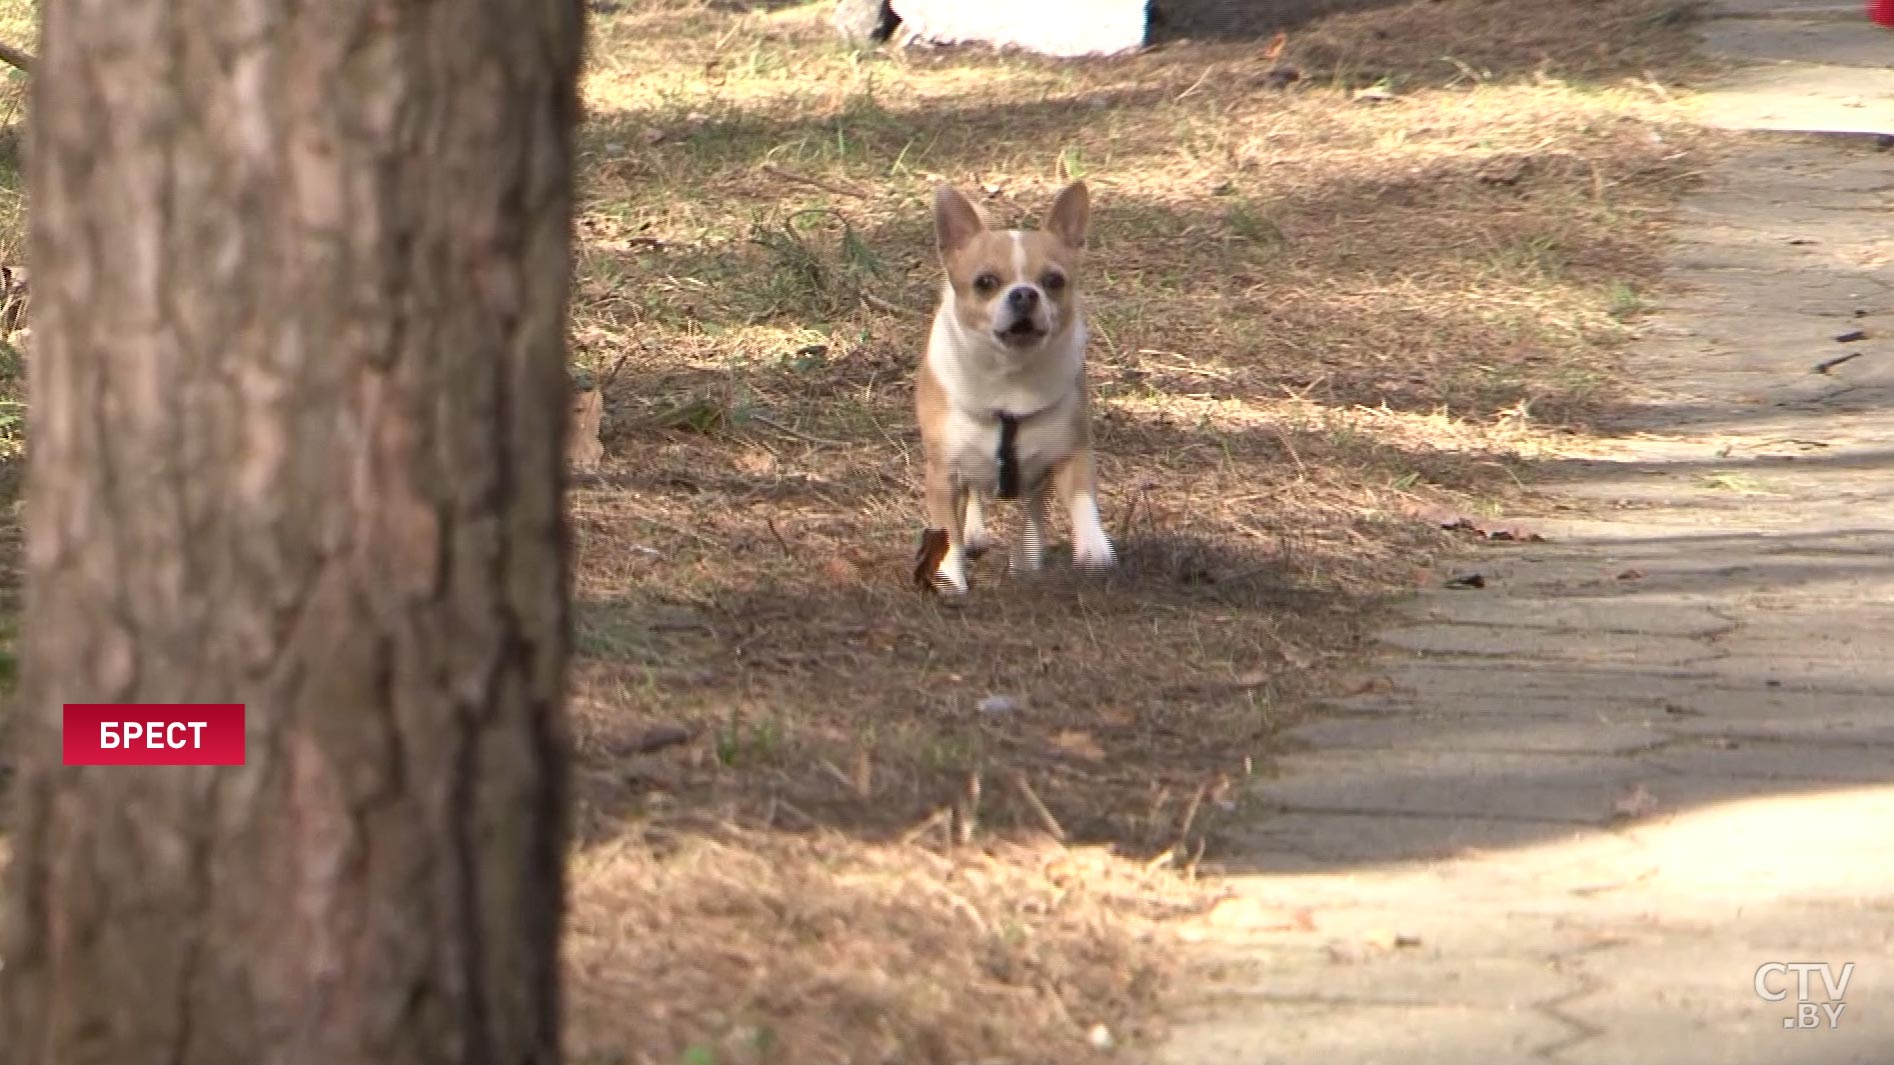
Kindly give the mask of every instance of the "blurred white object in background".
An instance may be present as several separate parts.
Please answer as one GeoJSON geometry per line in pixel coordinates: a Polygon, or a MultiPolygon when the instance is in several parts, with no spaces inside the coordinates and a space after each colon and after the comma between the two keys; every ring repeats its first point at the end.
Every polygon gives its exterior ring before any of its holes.
{"type": "Polygon", "coordinates": [[[1115,55],[1133,51],[1145,46],[1149,23],[1148,0],[893,0],[892,7],[901,20],[902,31],[921,41],[942,45],[979,43],[1002,47],[1011,46],[1054,57],[1068,58],[1115,55]]]}

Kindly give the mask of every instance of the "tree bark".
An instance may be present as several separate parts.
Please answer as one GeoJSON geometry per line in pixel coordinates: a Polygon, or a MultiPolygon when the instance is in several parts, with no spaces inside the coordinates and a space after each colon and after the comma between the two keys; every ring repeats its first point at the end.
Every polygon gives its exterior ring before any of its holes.
{"type": "Polygon", "coordinates": [[[559,1060],[559,963],[567,826],[563,689],[569,634],[563,443],[569,398],[564,358],[581,0],[47,0],[30,122],[31,256],[35,294],[27,498],[27,613],[0,960],[0,1061],[3,1065],[549,1063],[559,1060]],[[242,768],[63,768],[62,702],[245,702],[249,758],[242,768]]]}

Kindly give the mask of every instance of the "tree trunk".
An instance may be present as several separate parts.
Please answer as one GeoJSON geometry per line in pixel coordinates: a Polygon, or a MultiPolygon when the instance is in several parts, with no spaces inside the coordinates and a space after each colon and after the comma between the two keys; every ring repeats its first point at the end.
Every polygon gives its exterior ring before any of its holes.
{"type": "Polygon", "coordinates": [[[373,1065],[557,1062],[566,808],[563,690],[568,637],[563,440],[570,395],[563,361],[581,0],[47,0],[32,114],[30,170],[35,346],[30,373],[27,614],[0,970],[0,1064],[373,1065]],[[248,756],[242,768],[62,768],[62,702],[245,702],[248,756]]]}

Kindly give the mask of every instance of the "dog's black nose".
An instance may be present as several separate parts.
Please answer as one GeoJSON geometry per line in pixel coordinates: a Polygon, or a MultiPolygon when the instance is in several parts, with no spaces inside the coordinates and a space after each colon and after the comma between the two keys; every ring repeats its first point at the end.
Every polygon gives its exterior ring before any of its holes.
{"type": "Polygon", "coordinates": [[[1039,300],[1039,292],[1031,286],[1020,285],[1008,291],[1007,299],[1009,306],[1018,313],[1026,313],[1035,309],[1039,300]]]}

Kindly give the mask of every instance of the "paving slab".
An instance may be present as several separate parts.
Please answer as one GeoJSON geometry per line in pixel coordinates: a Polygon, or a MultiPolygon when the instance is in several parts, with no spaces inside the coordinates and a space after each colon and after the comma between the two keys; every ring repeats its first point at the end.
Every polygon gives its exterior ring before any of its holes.
{"type": "Polygon", "coordinates": [[[1651,666],[1679,666],[1716,659],[1722,654],[1716,647],[1696,639],[1618,631],[1600,631],[1583,640],[1566,639],[1562,633],[1486,624],[1433,624],[1388,630],[1379,635],[1382,642],[1423,655],[1475,655],[1510,659],[1529,658],[1582,662],[1607,662],[1651,666]]]}
{"type": "MultiPolygon", "coordinates": [[[[1633,839],[1602,827],[1538,822],[1520,818],[1431,816],[1407,812],[1397,816],[1341,812],[1299,811],[1273,813],[1239,830],[1225,871],[1244,872],[1259,869],[1284,874],[1284,879],[1250,884],[1256,892],[1268,893],[1275,884],[1285,905],[1324,901],[1329,896],[1311,876],[1336,869],[1388,865],[1413,870],[1488,852],[1504,852],[1519,860],[1508,865],[1507,876],[1517,876],[1545,866],[1566,868],[1599,861],[1602,854],[1621,861],[1640,847],[1633,839]]],[[[1359,895],[1359,884],[1350,888],[1359,895]]]]}
{"type": "Polygon", "coordinates": [[[1501,1010],[1523,1010],[1576,989],[1577,981],[1545,963],[1544,957],[1522,955],[1518,948],[1522,939],[1542,942],[1545,957],[1577,948],[1585,937],[1576,930],[1561,930],[1552,918],[1497,918],[1486,935],[1471,940],[1463,935],[1464,924],[1405,919],[1402,913],[1365,908],[1315,911],[1316,931],[1280,935],[1275,941],[1251,943],[1221,969],[1211,996],[1279,1002],[1349,1001],[1382,1006],[1445,1006],[1501,1010]]]}
{"type": "Polygon", "coordinates": [[[1835,0],[1726,0],[1719,9],[1722,15],[1730,19],[1750,17],[1771,18],[1835,18],[1859,25],[1863,5],[1853,0],[1842,2],[1835,0]]]}
{"type": "Polygon", "coordinates": [[[1720,778],[1761,781],[1800,781],[1850,783],[1894,783],[1894,747],[1865,744],[1813,744],[1771,737],[1743,741],[1683,743],[1631,752],[1637,764],[1688,779],[1720,778]]]}
{"type": "Polygon", "coordinates": [[[1691,692],[1670,700],[1659,727],[1669,735],[1721,737],[1739,740],[1792,740],[1807,744],[1840,745],[1894,745],[1894,721],[1887,712],[1887,694],[1833,694],[1770,689],[1762,693],[1691,692]]]}
{"type": "Polygon", "coordinates": [[[1706,99],[1701,108],[1701,120],[1712,128],[1790,132],[1825,132],[1879,135],[1894,133],[1894,71],[1835,65],[1792,65],[1787,63],[1756,68],[1730,80],[1728,88],[1706,99]]]}
{"type": "Polygon", "coordinates": [[[1410,751],[1444,751],[1517,753],[1622,754],[1648,749],[1669,739],[1657,728],[1662,712],[1646,711],[1633,720],[1601,722],[1595,714],[1579,713],[1567,718],[1536,718],[1523,725],[1513,714],[1461,715],[1419,711],[1377,718],[1335,717],[1296,729],[1294,740],[1322,749],[1387,750],[1399,745],[1410,751]]]}
{"type": "MultiPolygon", "coordinates": [[[[1496,676],[1494,664],[1462,659],[1394,660],[1382,661],[1380,674],[1394,690],[1392,696],[1411,700],[1422,692],[1430,704],[1463,712],[1529,713],[1536,707],[1542,715],[1551,716],[1569,712],[1564,704],[1574,703],[1598,706],[1628,702],[1640,705],[1661,705],[1664,701],[1703,691],[1714,682],[1715,674],[1707,670],[1684,668],[1589,667],[1567,663],[1539,663],[1531,670],[1507,670],[1503,680],[1496,676]]],[[[1378,692],[1332,701],[1339,706],[1355,707],[1391,697],[1378,692]]]]}
{"type": "Polygon", "coordinates": [[[1547,753],[1395,749],[1373,752],[1327,749],[1282,758],[1283,776],[1254,788],[1258,800],[1288,809],[1435,814],[1466,817],[1491,816],[1578,824],[1602,822],[1612,814],[1614,803],[1650,772],[1618,756],[1547,753]]]}
{"type": "Polygon", "coordinates": [[[1708,24],[1703,34],[1707,48],[1718,53],[1743,59],[1803,65],[1856,67],[1871,70],[1894,70],[1884,32],[1876,32],[1859,19],[1815,19],[1790,17],[1767,21],[1743,19],[1719,19],[1708,24]]]}
{"type": "Polygon", "coordinates": [[[1348,1062],[1363,1065],[1467,1065],[1468,1060],[1519,1055],[1511,1060],[1526,1060],[1534,1047],[1563,1037],[1568,1028],[1555,1019],[1533,1013],[1452,1006],[1364,1006],[1353,1002],[1257,1004],[1241,1000],[1233,1004],[1220,1001],[1213,1017],[1192,1027],[1189,1046],[1173,1044],[1158,1053],[1162,1065],[1304,1065],[1311,1062],[1348,1062]],[[1279,1022],[1279,1029],[1264,1036],[1253,1025],[1237,1019],[1261,1008],[1279,1022]]]}
{"type": "Polygon", "coordinates": [[[1640,597],[1637,610],[1625,609],[1626,593],[1555,599],[1525,594],[1498,598],[1467,598],[1448,606],[1428,606],[1419,611],[1420,617],[1453,621],[1460,625],[1481,625],[1557,631],[1607,632],[1704,638],[1732,630],[1734,624],[1699,599],[1653,596],[1640,597]]]}
{"type": "Polygon", "coordinates": [[[1484,577],[1478,590],[1430,590],[1401,605],[1370,667],[1290,733],[1290,750],[1240,798],[1240,823],[1217,862],[1237,914],[1253,906],[1257,921],[1209,922],[1189,933],[1211,988],[1157,1054],[1166,1065],[1534,1062],[1555,1065],[1885,1065],[1894,1055],[1894,651],[1894,158],[1860,137],[1808,137],[1806,131],[1894,133],[1894,33],[1865,22],[1860,5],[1808,0],[1724,0],[1709,7],[1703,47],[1728,70],[1694,105],[1705,126],[1746,131],[1678,214],[1672,292],[1642,323],[1632,358],[1641,403],[1615,420],[1615,438],[1544,464],[1542,543],[1494,545],[1455,567],[1484,577]],[[1817,991],[1805,1005],[1777,969],[1758,993],[1758,969],[1788,963],[1855,967],[1842,994],[1817,991]],[[1836,1023],[1800,1028],[1795,1018],[1837,1006],[1836,1023]]]}

